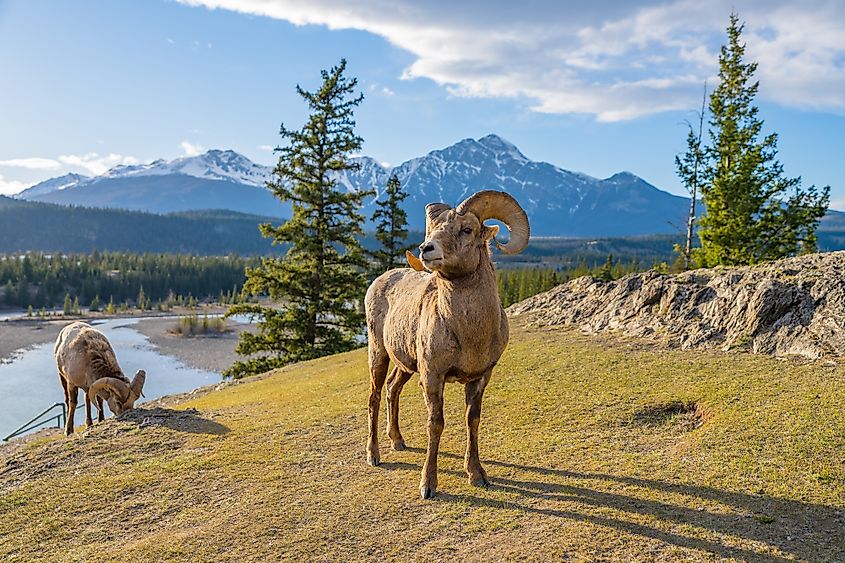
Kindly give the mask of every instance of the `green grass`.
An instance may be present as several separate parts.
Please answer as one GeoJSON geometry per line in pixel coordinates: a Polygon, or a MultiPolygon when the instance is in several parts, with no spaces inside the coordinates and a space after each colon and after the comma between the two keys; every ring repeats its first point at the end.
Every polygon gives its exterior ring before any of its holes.
{"type": "Polygon", "coordinates": [[[844,560],[845,552],[845,369],[812,363],[794,363],[741,353],[669,351],[602,337],[586,337],[564,329],[547,330],[516,326],[507,352],[496,369],[484,401],[480,443],[482,460],[494,486],[487,490],[470,486],[463,471],[463,388],[455,383],[447,386],[446,428],[442,440],[438,495],[431,501],[420,501],[417,489],[425,439],[425,408],[415,379],[408,383],[401,400],[403,433],[411,449],[393,453],[382,431],[382,465],[376,469],[365,465],[366,403],[369,386],[365,350],[286,367],[261,380],[235,385],[177,406],[185,412],[141,411],[72,437],[43,440],[12,454],[0,454],[0,560],[268,560],[286,558],[337,560],[529,559],[628,560],[681,559],[844,560]]]}

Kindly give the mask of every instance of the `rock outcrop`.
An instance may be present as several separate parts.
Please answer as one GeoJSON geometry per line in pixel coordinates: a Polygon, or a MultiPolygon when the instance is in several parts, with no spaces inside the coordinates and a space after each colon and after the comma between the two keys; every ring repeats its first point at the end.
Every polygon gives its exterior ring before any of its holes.
{"type": "Polygon", "coordinates": [[[628,336],[652,339],[667,345],[689,348],[745,349],[755,353],[812,358],[833,357],[845,355],[845,251],[796,257],[750,267],[700,269],[676,275],[666,275],[651,271],[626,276],[618,280],[607,282],[588,277],[579,278],[507,308],[510,316],[531,315],[532,320],[546,325],[573,325],[588,333],[612,331],[628,336]]]}

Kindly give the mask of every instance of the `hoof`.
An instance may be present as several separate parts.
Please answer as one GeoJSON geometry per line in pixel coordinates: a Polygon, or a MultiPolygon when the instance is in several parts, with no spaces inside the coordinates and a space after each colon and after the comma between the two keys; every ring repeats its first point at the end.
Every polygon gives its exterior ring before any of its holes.
{"type": "Polygon", "coordinates": [[[420,483],[420,493],[422,499],[426,499],[433,498],[435,494],[437,486],[437,482],[436,478],[430,479],[423,478],[420,483]]]}
{"type": "Polygon", "coordinates": [[[486,475],[481,475],[479,476],[470,476],[469,479],[470,484],[477,487],[489,488],[491,484],[489,480],[486,475]]]}
{"type": "Polygon", "coordinates": [[[380,459],[378,455],[373,455],[368,453],[367,458],[367,463],[374,467],[378,466],[380,463],[380,459]]]}
{"type": "Polygon", "coordinates": [[[406,444],[405,444],[404,440],[400,439],[400,440],[393,441],[392,445],[392,449],[395,451],[402,451],[406,450],[406,444]]]}
{"type": "Polygon", "coordinates": [[[433,498],[437,488],[425,485],[420,485],[420,492],[422,500],[433,498]]]}

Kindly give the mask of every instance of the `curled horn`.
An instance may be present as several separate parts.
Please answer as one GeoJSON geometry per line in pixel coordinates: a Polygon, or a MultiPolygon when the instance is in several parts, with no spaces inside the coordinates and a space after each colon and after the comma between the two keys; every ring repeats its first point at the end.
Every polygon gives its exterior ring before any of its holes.
{"type": "Polygon", "coordinates": [[[124,403],[130,394],[130,388],[126,383],[120,379],[109,377],[97,379],[87,392],[88,400],[93,401],[98,393],[102,391],[107,391],[112,394],[118,399],[120,403],[124,403]]]}
{"type": "Polygon", "coordinates": [[[131,390],[136,398],[143,396],[142,389],[145,382],[145,371],[141,369],[138,369],[130,385],[131,390]]]}
{"type": "Polygon", "coordinates": [[[510,195],[501,191],[485,190],[476,193],[465,200],[456,208],[457,212],[463,214],[470,212],[476,215],[482,223],[487,219],[495,219],[503,222],[508,228],[510,235],[509,242],[503,245],[496,240],[497,247],[505,254],[515,254],[521,252],[527,246],[530,235],[530,228],[527,214],[515,199],[510,195]]]}
{"type": "Polygon", "coordinates": [[[430,236],[434,222],[442,213],[451,209],[449,205],[442,203],[430,203],[425,207],[426,215],[426,239],[430,236]]]}

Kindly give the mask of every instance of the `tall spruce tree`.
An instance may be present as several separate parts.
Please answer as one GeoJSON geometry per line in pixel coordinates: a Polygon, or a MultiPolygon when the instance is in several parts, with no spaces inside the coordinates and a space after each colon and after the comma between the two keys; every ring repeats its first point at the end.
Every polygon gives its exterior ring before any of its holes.
{"type": "Polygon", "coordinates": [[[720,85],[710,95],[710,145],[705,149],[706,162],[701,190],[707,214],[699,220],[700,247],[694,254],[695,261],[702,266],[750,264],[815,250],[817,226],[829,203],[829,187],[818,190],[813,186],[803,190],[800,177],[786,178],[782,166],[777,160],[777,133],[760,138],[763,121],[758,118],[758,108],[754,105],[759,83],[752,80],[758,64],[744,62],[745,46],[740,40],[743,27],[736,13],[732,13],[727,31],[728,43],[722,46],[719,58],[720,85]]]}
{"type": "Polygon", "coordinates": [[[408,231],[406,227],[407,223],[407,214],[400,206],[401,202],[407,197],[407,193],[402,189],[401,184],[397,176],[393,174],[388,181],[384,193],[384,197],[378,200],[372,218],[376,225],[375,237],[382,246],[370,253],[374,261],[372,271],[376,275],[397,267],[404,262],[402,257],[406,250],[410,250],[414,246],[407,244],[408,231]]]}
{"type": "Polygon", "coordinates": [[[356,336],[362,331],[364,319],[360,302],[366,288],[366,259],[357,237],[362,234],[363,218],[358,211],[367,192],[347,192],[338,187],[337,178],[340,173],[358,168],[348,160],[350,154],[360,149],[363,139],[354,132],[354,109],[363,101],[363,95],[354,93],[358,79],[345,77],[346,61],[342,59],[338,65],[322,73],[323,84],[312,93],[297,86],[297,92],[310,108],[310,117],[300,130],[292,130],[282,125],[279,132],[288,145],[277,149],[280,156],[274,171],[274,179],[266,185],[280,200],[292,203],[292,218],[277,227],[267,224],[260,225],[262,234],[273,239],[274,244],[289,244],[286,254],[279,258],[264,258],[260,267],[248,269],[244,292],[253,296],[268,295],[277,305],[265,306],[255,303],[243,303],[231,307],[228,314],[247,314],[257,317],[258,334],[243,332],[236,350],[241,355],[258,355],[235,363],[225,374],[234,377],[260,372],[289,363],[349,350],[357,346],[356,336]]]}

